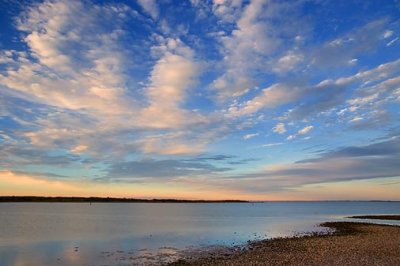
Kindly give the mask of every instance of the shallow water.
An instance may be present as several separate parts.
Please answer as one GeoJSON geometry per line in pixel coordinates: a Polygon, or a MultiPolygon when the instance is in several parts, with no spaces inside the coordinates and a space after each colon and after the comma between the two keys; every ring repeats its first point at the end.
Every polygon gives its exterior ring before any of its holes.
{"type": "MultiPolygon", "coordinates": [[[[324,230],[317,226],[318,223],[333,220],[357,220],[344,218],[345,216],[371,214],[400,214],[400,202],[271,202],[265,203],[95,203],[91,205],[87,203],[0,203],[0,265],[130,265],[143,262],[157,264],[177,259],[180,250],[215,245],[239,245],[255,239],[292,235],[298,232],[324,230]]],[[[386,223],[400,224],[397,220],[386,223]]],[[[381,222],[376,220],[370,222],[381,222]]]]}

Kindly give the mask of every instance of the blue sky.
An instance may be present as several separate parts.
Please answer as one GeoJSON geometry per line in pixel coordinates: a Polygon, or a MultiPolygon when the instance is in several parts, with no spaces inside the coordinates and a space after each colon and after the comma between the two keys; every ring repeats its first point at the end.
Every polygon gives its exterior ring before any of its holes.
{"type": "Polygon", "coordinates": [[[0,193],[6,195],[85,195],[145,197],[274,199],[399,199],[400,179],[400,3],[396,1],[262,1],[222,0],[206,1],[138,0],[124,1],[9,1],[0,2],[0,193]]]}

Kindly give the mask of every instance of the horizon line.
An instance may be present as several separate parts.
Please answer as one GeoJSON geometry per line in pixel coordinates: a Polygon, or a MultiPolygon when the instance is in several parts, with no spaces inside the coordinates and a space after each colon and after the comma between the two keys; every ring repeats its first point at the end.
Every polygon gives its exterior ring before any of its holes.
{"type": "Polygon", "coordinates": [[[102,197],[90,196],[86,197],[78,196],[32,196],[28,195],[24,196],[6,195],[0,195],[0,203],[3,202],[112,202],[141,203],[150,203],[154,202],[165,203],[231,203],[254,203],[277,202],[400,202],[400,200],[389,200],[367,199],[355,200],[357,199],[332,199],[310,200],[252,200],[230,199],[221,199],[217,200],[213,199],[192,199],[170,198],[160,198],[152,197],[146,198],[124,197],[102,197]]]}

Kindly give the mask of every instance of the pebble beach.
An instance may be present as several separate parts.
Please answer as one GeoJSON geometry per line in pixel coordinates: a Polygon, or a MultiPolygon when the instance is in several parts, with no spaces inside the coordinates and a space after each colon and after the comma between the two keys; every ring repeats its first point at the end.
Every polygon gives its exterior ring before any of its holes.
{"type": "MultiPolygon", "coordinates": [[[[371,223],[341,222],[329,222],[320,225],[331,229],[331,233],[325,234],[312,234],[304,236],[274,239],[257,241],[249,243],[247,247],[233,252],[228,252],[221,250],[216,250],[207,254],[195,255],[182,259],[171,264],[176,266],[179,265],[400,265],[400,226],[369,224],[371,223]]],[[[396,216],[398,220],[400,216],[396,216]]]]}

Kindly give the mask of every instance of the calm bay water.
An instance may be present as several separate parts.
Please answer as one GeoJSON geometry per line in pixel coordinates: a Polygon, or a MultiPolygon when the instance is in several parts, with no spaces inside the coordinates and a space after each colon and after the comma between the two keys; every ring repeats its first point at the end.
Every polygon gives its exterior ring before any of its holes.
{"type": "Polygon", "coordinates": [[[95,203],[91,205],[87,203],[0,203],[0,265],[130,265],[141,262],[158,263],[171,260],[179,256],[179,250],[216,245],[239,245],[255,239],[292,235],[296,232],[324,230],[316,226],[321,222],[335,220],[351,220],[344,217],[351,215],[372,214],[400,214],[400,202],[271,202],[269,203],[103,203],[95,203]]]}

